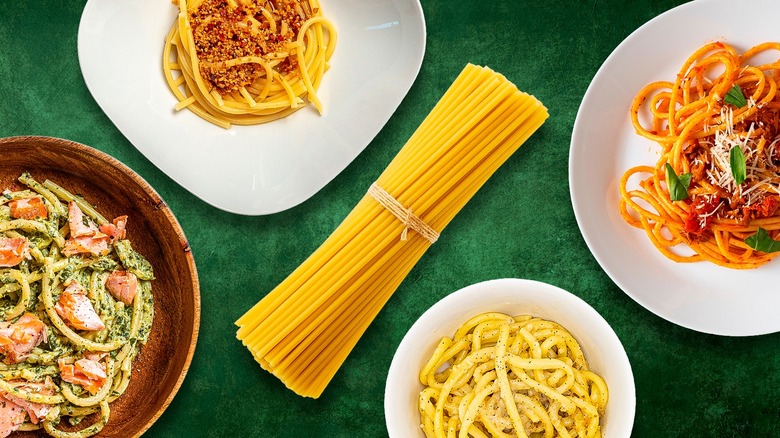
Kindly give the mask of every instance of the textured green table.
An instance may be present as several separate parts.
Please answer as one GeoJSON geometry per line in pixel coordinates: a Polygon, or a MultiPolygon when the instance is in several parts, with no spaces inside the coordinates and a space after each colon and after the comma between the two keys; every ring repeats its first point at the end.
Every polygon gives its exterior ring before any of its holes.
{"type": "Polygon", "coordinates": [[[271,216],[245,217],[217,211],[176,184],[138,152],[99,109],[83,82],[77,58],[77,31],[84,0],[0,1],[0,137],[29,134],[61,137],[87,144],[113,155],[139,173],[163,196],[179,219],[189,239],[200,274],[202,301],[201,330],[196,353],[186,380],[167,411],[148,432],[147,436],[174,437],[194,436],[385,437],[383,398],[385,379],[395,348],[416,318],[441,297],[464,286],[487,279],[517,277],[548,282],[575,293],[593,306],[611,324],[627,350],[636,380],[637,407],[633,437],[780,437],[780,334],[741,338],[705,335],[676,326],[643,309],[620,290],[599,267],[582,238],[570,204],[567,170],[570,136],[578,106],[593,75],[612,50],[639,25],[682,2],[674,0],[635,1],[628,7],[623,0],[526,2],[521,0],[486,2],[462,0],[423,0],[428,35],[427,49],[420,74],[404,101],[376,138],[352,164],[320,192],[296,208],[271,216]],[[288,391],[276,378],[261,370],[235,336],[234,320],[282,280],[330,234],[396,153],[467,61],[491,66],[550,107],[551,118],[518,153],[505,164],[448,227],[441,240],[430,249],[376,319],[320,400],[303,399],[288,391]]]}

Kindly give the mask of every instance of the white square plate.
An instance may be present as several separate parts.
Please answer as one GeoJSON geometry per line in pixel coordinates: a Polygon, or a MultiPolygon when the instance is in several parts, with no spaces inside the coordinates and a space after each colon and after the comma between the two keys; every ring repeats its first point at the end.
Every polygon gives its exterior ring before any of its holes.
{"type": "Polygon", "coordinates": [[[78,52],[82,73],[89,90],[104,112],[136,148],[167,175],[205,202],[225,211],[246,215],[271,214],[296,206],[316,193],[346,167],[370,142],[390,118],[410,88],[419,71],[425,49],[425,22],[419,0],[326,0],[322,2],[323,13],[334,23],[338,33],[338,42],[318,94],[326,111],[322,116],[310,105],[286,118],[262,125],[233,127],[227,131],[203,120],[188,111],[174,112],[176,100],[168,88],[162,70],[164,39],[179,10],[170,1],[150,0],[88,0],[82,15],[78,35],[78,52]]]}

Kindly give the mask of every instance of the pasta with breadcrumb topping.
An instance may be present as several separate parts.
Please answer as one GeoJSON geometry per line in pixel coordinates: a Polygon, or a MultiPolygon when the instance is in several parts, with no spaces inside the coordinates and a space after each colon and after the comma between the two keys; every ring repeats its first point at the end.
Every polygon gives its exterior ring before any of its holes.
{"type": "Polygon", "coordinates": [[[321,83],[335,47],[337,33],[332,23],[324,17],[317,0],[266,0],[262,1],[242,0],[173,0],[179,7],[179,13],[166,39],[163,54],[163,68],[168,85],[177,99],[176,110],[187,108],[204,119],[224,128],[229,128],[233,124],[247,125],[265,123],[288,115],[306,106],[306,101],[311,102],[319,112],[323,113],[323,105],[316,93],[321,83]]]}

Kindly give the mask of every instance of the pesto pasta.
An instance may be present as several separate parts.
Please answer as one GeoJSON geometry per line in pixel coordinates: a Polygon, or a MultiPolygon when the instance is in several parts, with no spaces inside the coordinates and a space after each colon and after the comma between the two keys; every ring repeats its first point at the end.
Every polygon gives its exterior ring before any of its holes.
{"type": "Polygon", "coordinates": [[[111,402],[124,393],[130,381],[133,361],[149,337],[154,316],[151,282],[154,278],[153,269],[147,260],[132,248],[126,234],[127,215],[109,221],[84,199],[48,180],[41,183],[25,172],[19,178],[19,186],[4,190],[0,196],[0,361],[0,438],[17,431],[43,429],[51,436],[64,438],[87,437],[99,433],[109,420],[111,402]]]}

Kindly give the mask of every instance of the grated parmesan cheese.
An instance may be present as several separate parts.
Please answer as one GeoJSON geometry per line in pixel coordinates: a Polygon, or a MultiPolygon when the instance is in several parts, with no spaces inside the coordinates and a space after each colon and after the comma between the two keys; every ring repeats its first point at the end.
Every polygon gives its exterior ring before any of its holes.
{"type": "MultiPolygon", "coordinates": [[[[771,176],[760,175],[762,171],[772,164],[770,159],[780,139],[780,137],[772,140],[769,147],[763,148],[759,137],[754,135],[756,126],[752,121],[746,134],[735,134],[733,109],[729,107],[723,107],[720,114],[721,126],[726,127],[715,131],[712,142],[702,142],[708,145],[711,158],[709,167],[705,173],[709,182],[737,198],[744,198],[745,205],[749,206],[765,197],[769,193],[775,193],[780,194],[780,188],[777,175],[771,176]],[[730,158],[730,152],[733,147],[740,147],[746,159],[746,178],[742,184],[737,185],[732,173],[730,158]]],[[[751,98],[748,102],[748,106],[756,106],[756,102],[751,98]]]]}

